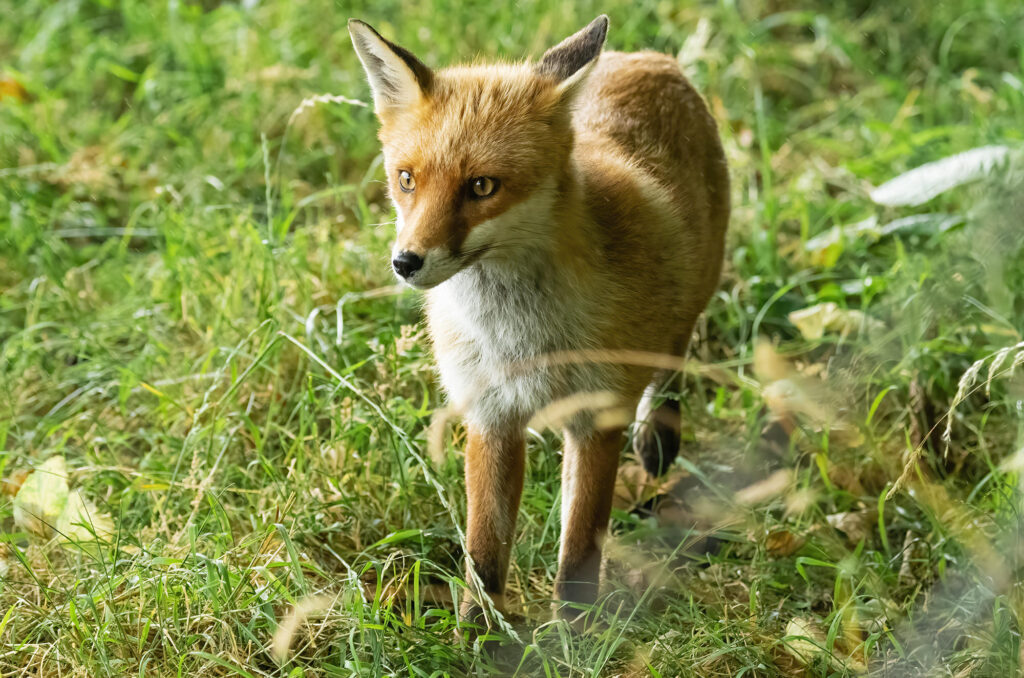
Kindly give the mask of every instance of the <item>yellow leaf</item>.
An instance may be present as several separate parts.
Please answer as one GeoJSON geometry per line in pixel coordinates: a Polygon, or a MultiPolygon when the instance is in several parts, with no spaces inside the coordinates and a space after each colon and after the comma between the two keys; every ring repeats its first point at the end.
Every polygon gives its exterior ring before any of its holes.
{"type": "Polygon", "coordinates": [[[114,534],[114,525],[110,516],[99,512],[93,504],[83,497],[80,491],[76,489],[69,494],[65,507],[57,520],[56,529],[65,541],[78,542],[98,540],[109,541],[114,534]]]}
{"type": "Polygon", "coordinates": [[[798,617],[789,621],[786,627],[784,643],[787,650],[797,659],[806,665],[811,664],[814,658],[820,654],[824,654],[827,640],[824,631],[819,628],[813,620],[798,617]]]}
{"type": "Polygon", "coordinates": [[[14,521],[17,526],[40,536],[49,537],[67,503],[69,491],[65,461],[62,456],[52,456],[43,463],[25,480],[14,499],[14,521]]]}
{"type": "Polygon", "coordinates": [[[27,92],[20,82],[9,76],[4,77],[0,77],[0,100],[7,98],[11,98],[20,101],[25,101],[27,98],[27,92]]]}
{"type": "Polygon", "coordinates": [[[861,658],[845,656],[836,646],[830,654],[827,649],[827,638],[825,632],[814,620],[798,617],[791,620],[786,627],[783,642],[785,648],[796,659],[804,664],[810,666],[816,656],[826,656],[832,670],[851,670],[856,673],[863,673],[867,669],[861,658]]]}
{"type": "Polygon", "coordinates": [[[810,340],[819,339],[827,332],[844,335],[863,330],[869,333],[883,328],[882,322],[870,317],[860,311],[840,308],[833,302],[826,302],[792,312],[788,315],[788,319],[793,323],[805,338],[810,340]]]}

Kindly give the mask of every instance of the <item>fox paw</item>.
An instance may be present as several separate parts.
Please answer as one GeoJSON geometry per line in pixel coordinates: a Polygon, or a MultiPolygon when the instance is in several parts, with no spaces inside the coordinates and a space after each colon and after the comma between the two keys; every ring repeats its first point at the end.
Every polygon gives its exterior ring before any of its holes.
{"type": "Polygon", "coordinates": [[[678,401],[668,400],[651,412],[645,420],[637,422],[633,439],[633,448],[648,473],[655,477],[663,475],[671,465],[678,454],[680,442],[680,406],[678,401]]]}

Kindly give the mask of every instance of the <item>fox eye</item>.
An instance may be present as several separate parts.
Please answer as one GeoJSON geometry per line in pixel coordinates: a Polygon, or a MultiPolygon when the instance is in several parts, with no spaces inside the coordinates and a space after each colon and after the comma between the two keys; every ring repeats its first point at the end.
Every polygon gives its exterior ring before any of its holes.
{"type": "Polygon", "coordinates": [[[399,173],[399,183],[400,189],[404,192],[409,193],[415,191],[415,180],[411,174],[411,173],[405,170],[401,170],[399,173]]]}
{"type": "Polygon", "coordinates": [[[494,194],[499,186],[499,180],[488,177],[479,177],[471,180],[470,185],[473,195],[478,198],[485,198],[494,194]]]}

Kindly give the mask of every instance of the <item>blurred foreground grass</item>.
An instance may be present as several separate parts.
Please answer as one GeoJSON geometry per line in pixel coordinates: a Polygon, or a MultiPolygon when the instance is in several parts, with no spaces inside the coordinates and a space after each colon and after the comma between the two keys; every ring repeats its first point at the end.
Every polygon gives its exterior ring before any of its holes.
{"type": "Polygon", "coordinates": [[[880,206],[870,189],[913,167],[973,148],[1003,144],[1019,154],[1024,136],[1024,6],[1009,0],[820,3],[814,11],[779,2],[456,3],[194,2],[0,0],[0,531],[0,675],[463,675],[474,671],[543,675],[1015,675],[1021,668],[1021,470],[1024,466],[1024,381],[1008,369],[1024,360],[1024,165],[1015,154],[986,177],[914,206],[880,206]],[[625,457],[609,553],[605,630],[580,637],[544,620],[558,548],[558,439],[546,431],[534,434],[511,581],[517,616],[502,667],[454,638],[453,597],[460,597],[462,488],[458,426],[441,454],[428,455],[428,423],[439,404],[414,294],[395,289],[385,259],[391,233],[370,109],[319,94],[367,100],[368,92],[344,27],[349,15],[366,19],[435,66],[470,58],[534,56],[602,11],[611,15],[610,47],[674,52],[713,106],[733,169],[735,213],[726,275],[696,344],[684,394],[684,455],[664,483],[647,483],[625,457]],[[31,468],[64,456],[73,493],[111,517],[114,536],[78,546],[33,534],[14,520],[13,496],[31,468]],[[310,619],[288,616],[297,602],[310,619]]]}

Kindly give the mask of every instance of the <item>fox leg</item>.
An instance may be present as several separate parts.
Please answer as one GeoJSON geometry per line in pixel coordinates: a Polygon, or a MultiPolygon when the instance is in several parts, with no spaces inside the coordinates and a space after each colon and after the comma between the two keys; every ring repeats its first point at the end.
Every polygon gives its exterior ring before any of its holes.
{"type": "MultiPolygon", "coordinates": [[[[465,459],[465,470],[467,493],[467,546],[476,580],[490,597],[499,610],[503,610],[506,578],[523,484],[525,461],[525,438],[522,429],[511,430],[498,434],[469,427],[465,459]]],[[[460,618],[472,622],[482,622],[483,610],[477,602],[467,597],[460,608],[460,618]]],[[[467,581],[474,575],[467,573],[467,581]]]]}
{"type": "MultiPolygon", "coordinates": [[[[561,523],[562,529],[558,572],[555,583],[555,598],[564,602],[592,603],[597,599],[601,559],[601,544],[609,523],[616,473],[624,432],[622,428],[608,431],[596,431],[585,433],[566,431],[562,475],[561,523]]],[[[578,612],[563,608],[560,614],[573,618],[578,612]]]]}
{"type": "MultiPolygon", "coordinates": [[[[649,474],[659,476],[665,473],[678,455],[680,442],[681,420],[680,403],[676,400],[668,399],[656,406],[658,393],[671,386],[680,386],[682,376],[675,370],[657,370],[647,386],[637,408],[633,441],[634,451],[649,474]]],[[[673,343],[671,355],[682,358],[686,353],[694,322],[684,323],[684,330],[673,343]]]]}
{"type": "Polygon", "coordinates": [[[633,441],[633,448],[647,472],[653,476],[659,476],[666,472],[679,452],[681,422],[680,403],[676,400],[668,399],[656,406],[657,395],[660,391],[674,383],[678,384],[679,374],[673,371],[663,370],[657,372],[651,382],[646,388],[637,409],[633,441]]]}

